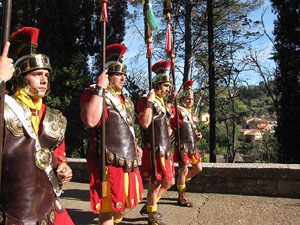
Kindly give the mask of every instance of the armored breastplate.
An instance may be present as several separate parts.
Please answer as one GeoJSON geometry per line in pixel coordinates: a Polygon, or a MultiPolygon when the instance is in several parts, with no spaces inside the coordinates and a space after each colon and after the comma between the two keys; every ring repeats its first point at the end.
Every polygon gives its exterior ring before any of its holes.
{"type": "MultiPolygon", "coordinates": [[[[35,140],[29,136],[19,120],[9,106],[5,104],[5,132],[3,153],[1,197],[1,206],[5,214],[10,220],[27,223],[31,223],[39,220],[51,211],[55,198],[52,186],[45,172],[37,167],[35,163],[35,157],[36,151],[35,140]]],[[[41,147],[53,150],[58,146],[63,138],[63,135],[65,127],[65,119],[61,118],[64,125],[59,128],[60,135],[52,135],[47,126],[54,120],[58,119],[58,114],[53,112],[49,108],[45,115],[44,120],[40,126],[41,133],[39,135],[39,139],[41,147]]],[[[52,151],[52,160],[51,164],[53,168],[56,168],[57,162],[52,151]]]]}
{"type": "Polygon", "coordinates": [[[116,166],[123,167],[128,171],[134,170],[138,168],[138,164],[136,154],[136,150],[135,139],[131,131],[129,126],[116,110],[109,106],[108,107],[109,115],[106,121],[106,135],[105,133],[107,163],[111,164],[115,164],[116,166]]]}
{"type": "MultiPolygon", "coordinates": [[[[160,151],[161,156],[164,156],[168,158],[171,156],[171,147],[170,140],[168,132],[168,127],[166,122],[167,118],[166,113],[162,113],[158,115],[154,115],[153,119],[154,123],[155,141],[155,147],[156,151],[160,151]]],[[[142,129],[143,131],[143,139],[145,144],[147,144],[147,149],[150,150],[151,148],[151,136],[152,138],[151,126],[148,126],[150,127],[146,129],[142,129]]]]}
{"type": "Polygon", "coordinates": [[[197,139],[195,131],[193,130],[191,121],[187,120],[188,119],[183,119],[183,121],[180,130],[180,138],[181,148],[185,149],[185,151],[188,150],[194,150],[195,148],[196,141],[197,139]]]}

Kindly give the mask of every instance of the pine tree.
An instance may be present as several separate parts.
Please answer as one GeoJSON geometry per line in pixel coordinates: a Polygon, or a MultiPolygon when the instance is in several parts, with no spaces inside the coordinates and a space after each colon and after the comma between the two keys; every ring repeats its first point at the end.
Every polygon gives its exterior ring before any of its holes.
{"type": "Polygon", "coordinates": [[[280,97],[278,113],[278,126],[276,133],[280,145],[279,156],[279,161],[283,163],[300,163],[300,144],[299,140],[300,126],[300,121],[299,117],[300,113],[300,70],[299,66],[300,62],[300,16],[299,12],[300,8],[300,2],[295,0],[272,0],[272,4],[274,11],[277,16],[275,23],[274,36],[275,34],[275,50],[274,59],[278,65],[278,69],[275,80],[276,88],[280,97]]]}

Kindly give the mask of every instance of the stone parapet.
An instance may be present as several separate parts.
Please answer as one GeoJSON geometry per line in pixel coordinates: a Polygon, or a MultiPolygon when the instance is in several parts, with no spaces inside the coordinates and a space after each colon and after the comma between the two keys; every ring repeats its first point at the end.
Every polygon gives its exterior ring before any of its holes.
{"type": "MultiPolygon", "coordinates": [[[[210,193],[233,194],[253,195],[262,196],[270,196],[287,197],[300,198],[300,165],[296,164],[271,164],[255,163],[251,164],[237,163],[233,164],[221,163],[202,163],[203,171],[189,182],[187,187],[189,192],[210,193]]],[[[73,181],[80,182],[88,182],[89,178],[87,166],[85,159],[79,159],[69,158],[69,164],[73,171],[73,181]]]]}

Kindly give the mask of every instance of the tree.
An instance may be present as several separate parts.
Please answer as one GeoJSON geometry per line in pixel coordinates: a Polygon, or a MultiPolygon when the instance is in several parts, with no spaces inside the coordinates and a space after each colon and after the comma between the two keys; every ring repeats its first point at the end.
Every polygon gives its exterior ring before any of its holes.
{"type": "Polygon", "coordinates": [[[276,72],[275,81],[276,89],[278,92],[279,97],[278,108],[278,126],[276,132],[277,139],[280,145],[279,154],[279,161],[283,163],[300,163],[300,143],[298,139],[300,131],[300,122],[299,118],[300,112],[300,70],[299,66],[300,62],[300,16],[299,12],[300,6],[300,1],[288,0],[283,1],[277,0],[272,0],[272,5],[277,18],[275,22],[274,34],[275,36],[275,49],[274,58],[277,64],[278,68],[276,72]]]}

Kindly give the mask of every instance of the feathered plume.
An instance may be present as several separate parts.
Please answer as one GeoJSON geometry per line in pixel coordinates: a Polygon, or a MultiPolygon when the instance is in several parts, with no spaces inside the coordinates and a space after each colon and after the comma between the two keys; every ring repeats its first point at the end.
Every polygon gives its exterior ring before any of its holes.
{"type": "Polygon", "coordinates": [[[156,63],[152,66],[152,71],[156,73],[156,74],[165,73],[167,69],[170,65],[170,62],[168,61],[160,61],[156,63]]]}
{"type": "Polygon", "coordinates": [[[191,88],[193,84],[193,81],[192,80],[188,80],[184,83],[183,87],[184,91],[186,88],[191,88]]]}
{"type": "Polygon", "coordinates": [[[29,55],[37,53],[36,52],[36,51],[39,33],[39,29],[32,27],[25,27],[20,29],[13,33],[10,37],[10,43],[9,56],[15,60],[25,55],[29,55]]]}
{"type": "Polygon", "coordinates": [[[106,54],[107,62],[112,61],[117,61],[122,62],[122,58],[127,49],[128,48],[124,45],[120,44],[112,44],[106,47],[106,54]]]}

